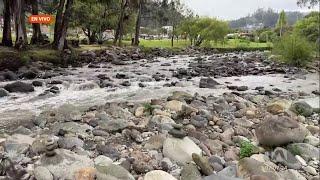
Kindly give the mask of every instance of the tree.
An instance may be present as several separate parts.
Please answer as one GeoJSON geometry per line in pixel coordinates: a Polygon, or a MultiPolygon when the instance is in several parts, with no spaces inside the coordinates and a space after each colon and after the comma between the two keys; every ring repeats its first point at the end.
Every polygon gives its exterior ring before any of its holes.
{"type": "Polygon", "coordinates": [[[133,45],[138,46],[139,44],[140,26],[141,28],[141,17],[144,0],[137,0],[139,1],[138,4],[138,11],[136,21],[135,31],[135,35],[133,45]]]}
{"type": "Polygon", "coordinates": [[[297,3],[298,5],[302,7],[302,6],[306,6],[310,8],[314,7],[318,5],[319,5],[320,1],[320,0],[298,0],[297,3]]]}
{"type": "Polygon", "coordinates": [[[72,6],[74,1],[72,0],[60,0],[56,16],[56,19],[54,31],[54,35],[53,48],[57,49],[58,50],[62,50],[65,48],[67,48],[67,41],[66,39],[67,31],[71,15],[72,15],[72,6]]]}
{"type": "MultiPolygon", "coordinates": [[[[44,39],[41,32],[40,25],[40,24],[34,23],[33,25],[32,23],[33,33],[31,40],[30,44],[31,43],[32,44],[37,44],[42,43],[44,39]]],[[[30,1],[32,9],[32,14],[34,15],[38,15],[39,13],[39,11],[38,0],[32,0],[30,1]]]]}
{"type": "Polygon", "coordinates": [[[139,1],[137,0],[121,0],[120,11],[120,13],[116,30],[114,41],[114,42],[112,43],[117,44],[121,46],[122,45],[122,41],[123,35],[124,35],[126,30],[128,31],[128,28],[131,28],[131,23],[133,22],[135,15],[134,10],[135,12],[136,7],[138,7],[139,1]]]}
{"type": "Polygon", "coordinates": [[[213,41],[217,42],[219,41],[223,41],[226,34],[228,33],[229,29],[227,22],[216,20],[218,19],[210,18],[201,18],[198,17],[194,18],[190,18],[182,22],[179,27],[180,31],[188,35],[189,39],[191,40],[191,44],[195,45],[196,46],[200,46],[204,41],[208,42],[213,41]]]}
{"type": "Polygon", "coordinates": [[[320,22],[320,13],[318,12],[313,12],[309,14],[305,17],[305,18],[297,22],[294,27],[294,32],[302,36],[306,37],[309,41],[314,42],[320,42],[319,34],[320,34],[319,26],[320,22]]]}
{"type": "Polygon", "coordinates": [[[281,37],[283,33],[284,28],[287,26],[287,18],[285,13],[283,9],[280,14],[279,15],[279,16],[276,28],[279,29],[279,36],[281,37]]]}
{"type": "Polygon", "coordinates": [[[13,13],[14,17],[15,27],[16,37],[16,41],[15,46],[20,49],[21,49],[21,47],[26,45],[28,43],[26,31],[25,18],[25,0],[14,0],[12,6],[13,4],[14,9],[13,13]]]}
{"type": "Polygon", "coordinates": [[[3,11],[4,21],[3,32],[2,45],[10,47],[14,44],[12,43],[11,28],[11,10],[12,12],[11,0],[4,0],[4,13],[3,11]]]}
{"type": "Polygon", "coordinates": [[[72,27],[78,27],[82,29],[84,33],[87,37],[89,41],[89,45],[97,42],[97,40],[101,41],[103,32],[108,29],[112,29],[115,28],[118,10],[117,7],[117,2],[108,0],[109,1],[99,1],[99,2],[91,0],[89,1],[80,0],[76,0],[74,4],[73,9],[71,24],[72,27]],[[100,16],[102,18],[96,18],[100,16]]]}

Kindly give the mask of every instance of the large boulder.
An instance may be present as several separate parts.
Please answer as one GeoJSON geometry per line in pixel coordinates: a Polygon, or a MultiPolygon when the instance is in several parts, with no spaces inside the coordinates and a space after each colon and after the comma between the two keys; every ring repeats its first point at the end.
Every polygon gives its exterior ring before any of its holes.
{"type": "Polygon", "coordinates": [[[10,92],[18,92],[25,93],[32,92],[34,91],[34,87],[30,84],[29,84],[22,82],[18,81],[10,84],[5,85],[4,88],[6,90],[10,92]]]}
{"type": "Polygon", "coordinates": [[[189,161],[192,161],[192,154],[195,153],[201,155],[202,153],[201,149],[190,139],[190,138],[186,137],[182,139],[174,138],[168,138],[164,141],[163,148],[163,152],[164,156],[169,158],[173,160],[183,164],[189,161]]]}
{"type": "Polygon", "coordinates": [[[303,143],[296,143],[288,145],[287,149],[294,154],[300,156],[307,161],[312,160],[310,159],[315,159],[319,160],[320,151],[319,148],[313,146],[309,144],[303,143]]]}
{"type": "Polygon", "coordinates": [[[307,103],[303,101],[298,102],[294,103],[293,103],[290,108],[290,110],[300,115],[306,116],[307,117],[312,115],[313,113],[313,108],[307,103]]]}
{"type": "Polygon", "coordinates": [[[277,100],[272,102],[267,105],[267,111],[273,114],[278,114],[282,113],[288,109],[289,109],[290,105],[290,102],[286,100],[277,100]]]}
{"type": "Polygon", "coordinates": [[[203,78],[200,80],[199,87],[202,88],[216,88],[217,85],[221,85],[220,84],[211,78],[203,78]]]}
{"type": "Polygon", "coordinates": [[[278,146],[283,145],[294,142],[302,142],[307,134],[308,130],[297,122],[293,120],[288,117],[282,116],[268,116],[255,128],[257,138],[258,140],[261,145],[272,146],[278,146]]]}
{"type": "Polygon", "coordinates": [[[286,166],[291,169],[297,169],[297,170],[302,168],[302,165],[295,157],[291,152],[286,150],[286,149],[279,147],[277,147],[272,153],[272,157],[271,155],[272,161],[274,161],[276,163],[280,163],[286,166]]]}
{"type": "Polygon", "coordinates": [[[271,180],[279,180],[281,179],[277,172],[271,167],[266,164],[267,163],[260,162],[254,159],[250,158],[243,158],[245,159],[241,159],[238,164],[238,169],[237,173],[238,177],[246,179],[250,179],[251,176],[262,176],[267,178],[271,180]]]}
{"type": "Polygon", "coordinates": [[[10,93],[6,90],[2,88],[0,88],[0,98],[3,97],[10,95],[8,94],[10,93]]]}
{"type": "Polygon", "coordinates": [[[68,150],[62,149],[56,149],[56,155],[49,157],[45,155],[42,156],[40,160],[36,164],[45,168],[49,170],[55,179],[74,179],[75,173],[84,168],[91,167],[95,166],[93,162],[89,157],[76,154],[68,150]]]}

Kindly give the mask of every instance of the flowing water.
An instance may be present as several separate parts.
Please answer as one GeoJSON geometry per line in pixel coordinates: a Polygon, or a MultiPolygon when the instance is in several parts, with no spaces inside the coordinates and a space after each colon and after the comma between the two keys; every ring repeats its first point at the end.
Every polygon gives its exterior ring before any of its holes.
{"type": "MultiPolygon", "coordinates": [[[[35,114],[39,113],[45,109],[58,107],[66,103],[70,103],[80,107],[88,107],[94,105],[100,105],[110,101],[143,101],[155,98],[167,97],[172,91],[185,91],[192,94],[197,92],[201,95],[219,95],[225,92],[229,92],[227,85],[246,86],[250,87],[248,93],[258,86],[263,86],[266,90],[270,90],[275,87],[284,91],[302,91],[308,93],[319,89],[319,75],[316,73],[306,75],[302,78],[298,78],[294,80],[290,80],[282,74],[277,74],[257,76],[249,75],[250,76],[231,77],[215,78],[215,80],[221,84],[215,89],[200,89],[199,86],[200,77],[187,80],[178,80],[172,76],[172,71],[178,68],[187,68],[189,64],[194,58],[187,56],[176,56],[171,58],[159,58],[152,61],[142,60],[129,62],[129,65],[120,66],[108,64],[100,64],[101,68],[88,68],[87,66],[79,68],[68,68],[67,70],[69,75],[63,76],[58,76],[44,81],[58,80],[62,80],[63,84],[55,85],[60,88],[60,93],[53,95],[38,96],[49,87],[36,87],[34,92],[26,94],[18,93],[11,93],[9,97],[0,98],[0,126],[8,122],[31,118],[35,114]],[[96,76],[100,74],[104,74],[112,79],[112,83],[117,85],[124,81],[129,81],[132,85],[128,87],[121,86],[112,88],[100,88],[98,84],[99,79],[96,76]],[[164,74],[168,80],[156,81],[151,76],[157,73],[164,74]],[[125,74],[130,78],[126,79],[118,79],[114,77],[119,73],[125,74]],[[175,87],[162,87],[165,83],[178,82],[175,87]],[[143,88],[138,87],[141,82],[147,86],[143,88]],[[160,66],[164,63],[170,63],[172,66],[160,66]]],[[[308,100],[316,104],[319,98],[312,98],[308,100]]],[[[2,82],[0,86],[1,87],[10,82],[2,82]]]]}

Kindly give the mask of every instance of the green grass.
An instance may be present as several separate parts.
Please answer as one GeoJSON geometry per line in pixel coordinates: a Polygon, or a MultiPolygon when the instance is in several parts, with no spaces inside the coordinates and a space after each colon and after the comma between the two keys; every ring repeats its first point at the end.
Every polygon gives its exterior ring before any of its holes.
{"type": "MultiPolygon", "coordinates": [[[[232,40],[228,40],[224,43],[216,43],[212,41],[213,42],[208,43],[204,43],[201,45],[202,47],[219,48],[265,48],[272,47],[272,43],[266,43],[252,42],[243,40],[235,39],[230,39],[232,40]]],[[[155,47],[164,48],[171,48],[171,40],[167,39],[163,40],[140,40],[140,46],[146,47],[149,48],[157,48],[155,47]]],[[[175,39],[173,48],[185,48],[191,45],[189,40],[176,40],[175,39]]]]}
{"type": "Polygon", "coordinates": [[[249,142],[245,141],[243,141],[242,143],[241,141],[240,148],[240,157],[241,159],[247,157],[249,157],[254,154],[257,153],[258,150],[256,146],[255,146],[249,142]]]}

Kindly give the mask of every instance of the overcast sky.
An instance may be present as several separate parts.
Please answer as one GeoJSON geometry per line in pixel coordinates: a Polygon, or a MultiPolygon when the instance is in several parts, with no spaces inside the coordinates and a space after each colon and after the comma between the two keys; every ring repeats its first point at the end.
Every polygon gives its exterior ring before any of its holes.
{"type": "Polygon", "coordinates": [[[216,17],[221,19],[230,20],[240,18],[252,13],[259,8],[272,8],[278,11],[283,9],[289,11],[293,11],[297,10],[304,11],[308,11],[307,8],[302,9],[296,5],[297,0],[180,0],[183,2],[198,15],[216,17]]]}

